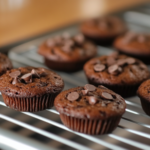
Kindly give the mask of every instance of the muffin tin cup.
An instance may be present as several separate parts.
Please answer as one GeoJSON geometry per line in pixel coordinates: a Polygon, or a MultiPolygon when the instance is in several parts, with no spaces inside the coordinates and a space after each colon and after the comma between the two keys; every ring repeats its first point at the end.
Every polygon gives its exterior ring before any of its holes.
{"type": "Polygon", "coordinates": [[[98,84],[89,79],[88,78],[89,83],[95,85],[95,86],[102,85],[113,91],[118,94],[122,96],[123,97],[127,97],[134,96],[135,95],[138,88],[140,84],[136,85],[127,86],[125,85],[120,86],[122,85],[112,85],[101,83],[98,84]]]}
{"type": "Polygon", "coordinates": [[[19,111],[33,112],[40,111],[46,109],[47,109],[53,106],[55,97],[58,95],[56,94],[46,94],[42,96],[38,97],[34,96],[35,97],[11,97],[3,93],[2,94],[3,99],[5,103],[5,104],[11,108],[16,110],[19,111]]]}
{"type": "Polygon", "coordinates": [[[150,116],[150,102],[149,102],[142,98],[140,98],[142,107],[145,113],[150,116]]]}
{"type": "Polygon", "coordinates": [[[62,121],[64,125],[73,130],[79,132],[87,134],[96,135],[104,134],[112,132],[117,126],[119,124],[121,117],[121,116],[105,120],[95,119],[97,120],[85,119],[77,118],[65,115],[66,114],[60,114],[61,121],[62,121]]]}

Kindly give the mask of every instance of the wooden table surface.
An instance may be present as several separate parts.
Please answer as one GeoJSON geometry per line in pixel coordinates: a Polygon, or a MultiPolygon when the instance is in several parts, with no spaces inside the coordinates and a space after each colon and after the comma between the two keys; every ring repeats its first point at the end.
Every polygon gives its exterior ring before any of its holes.
{"type": "Polygon", "coordinates": [[[47,32],[57,28],[89,18],[106,14],[120,10],[149,1],[150,0],[0,0],[0,47],[3,47],[13,43],[27,39],[47,32]]]}

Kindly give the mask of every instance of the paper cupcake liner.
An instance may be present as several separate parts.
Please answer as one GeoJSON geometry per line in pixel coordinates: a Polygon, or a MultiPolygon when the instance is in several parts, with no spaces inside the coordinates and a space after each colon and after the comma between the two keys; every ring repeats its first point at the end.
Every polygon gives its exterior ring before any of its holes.
{"type": "Polygon", "coordinates": [[[89,36],[85,34],[85,37],[89,40],[94,42],[95,44],[105,46],[110,46],[113,42],[116,37],[117,36],[109,37],[104,38],[106,37],[95,37],[89,36]]]}
{"type": "Polygon", "coordinates": [[[11,97],[3,93],[2,92],[2,96],[4,101],[6,105],[13,109],[20,111],[34,112],[39,111],[46,109],[47,109],[53,106],[55,97],[58,95],[56,94],[46,94],[42,96],[38,97],[34,96],[35,97],[21,97],[23,98],[17,97],[11,97]]]}
{"type": "Polygon", "coordinates": [[[45,63],[48,67],[52,69],[61,71],[72,72],[77,71],[82,69],[84,64],[88,59],[86,60],[75,62],[61,62],[50,60],[45,58],[45,63]]]}
{"type": "Polygon", "coordinates": [[[124,54],[138,59],[142,61],[144,63],[149,65],[150,63],[150,61],[149,56],[145,56],[139,55],[128,53],[119,49],[115,49],[121,54],[124,54]]]}
{"type": "Polygon", "coordinates": [[[140,101],[141,99],[141,104],[143,109],[146,114],[150,116],[150,102],[146,101],[146,100],[141,98],[140,101]]]}
{"type": "Polygon", "coordinates": [[[89,83],[95,85],[95,86],[102,85],[113,91],[118,94],[124,97],[128,97],[133,96],[135,95],[138,88],[140,84],[136,85],[128,85],[130,86],[124,85],[112,85],[101,83],[98,84],[89,79],[88,78],[89,83]]]}
{"type": "Polygon", "coordinates": [[[83,119],[81,119],[77,118],[65,115],[66,114],[60,114],[60,117],[64,125],[73,130],[79,132],[87,134],[97,135],[98,134],[104,134],[112,132],[117,126],[119,124],[121,117],[122,116],[114,118],[105,120],[99,120],[101,119],[97,120],[83,119]]]}

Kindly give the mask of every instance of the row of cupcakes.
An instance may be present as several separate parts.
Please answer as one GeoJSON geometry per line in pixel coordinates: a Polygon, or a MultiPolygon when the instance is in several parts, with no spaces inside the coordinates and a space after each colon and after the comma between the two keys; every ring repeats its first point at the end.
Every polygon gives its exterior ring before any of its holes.
{"type": "MultiPolygon", "coordinates": [[[[57,110],[64,125],[73,130],[76,131],[88,134],[104,134],[112,132],[117,126],[121,118],[125,111],[126,105],[125,101],[122,97],[106,87],[102,85],[95,86],[91,84],[87,84],[84,86],[77,87],[66,90],[62,92],[64,85],[63,79],[59,75],[54,72],[47,69],[42,68],[26,67],[20,67],[22,68],[8,70],[7,72],[0,77],[0,90],[2,94],[3,99],[6,105],[13,109],[20,111],[25,111],[32,112],[39,111],[51,108],[54,105],[57,110]]],[[[149,110],[150,105],[149,100],[150,80],[146,80],[139,88],[138,91],[138,95],[140,96],[143,109],[149,115],[149,110]]]]}
{"type": "Polygon", "coordinates": [[[112,132],[116,128],[120,121],[121,117],[125,111],[126,105],[125,100],[119,95],[110,90],[103,86],[99,86],[97,87],[93,85],[89,84],[79,87],[72,88],[62,92],[64,85],[63,79],[58,75],[54,72],[43,68],[25,67],[24,68],[12,69],[8,71],[0,77],[0,90],[2,94],[5,104],[11,108],[20,111],[25,111],[32,112],[44,110],[50,108],[54,105],[57,110],[60,114],[60,117],[65,126],[75,131],[76,131],[88,134],[104,134],[112,132]]]}
{"type": "Polygon", "coordinates": [[[116,17],[108,16],[110,17],[99,18],[86,21],[81,24],[80,29],[81,33],[76,35],[72,36],[68,33],[67,33],[50,38],[42,43],[40,47],[39,48],[38,53],[45,57],[45,64],[50,68],[56,70],[68,72],[73,72],[82,69],[82,67],[86,61],[96,56],[97,52],[97,43],[103,45],[105,42],[107,45],[111,42],[115,49],[122,54],[126,54],[132,57],[138,58],[139,59],[143,61],[144,63],[149,64],[150,62],[150,35],[143,33],[127,32],[127,28],[124,22],[118,18],[116,17]],[[100,41],[98,42],[95,41],[100,41]]]}
{"type": "MultiPolygon", "coordinates": [[[[139,60],[125,55],[121,55],[117,53],[112,53],[111,55],[94,58],[88,61],[84,66],[84,71],[87,78],[90,84],[97,86],[99,85],[103,85],[124,97],[128,97],[136,94],[136,92],[141,83],[144,82],[145,87],[142,86],[144,89],[138,90],[138,94],[142,99],[141,104],[142,102],[142,107],[146,106],[149,107],[149,89],[150,84],[149,80],[150,74],[146,65],[139,60]],[[148,101],[146,102],[144,101],[146,105],[143,104],[143,102],[144,96],[148,101]]],[[[12,64],[10,60],[4,54],[0,54],[0,69],[1,67],[0,73],[1,75],[12,68],[12,64]]],[[[11,84],[19,83],[20,85],[21,81],[26,84],[27,83],[22,81],[24,81],[24,75],[22,78],[18,79],[17,80],[18,76],[22,73],[18,73],[16,78],[14,74],[14,79],[11,84]]],[[[25,78],[30,79],[31,78],[34,71],[32,71],[32,72],[26,75],[25,78]]],[[[46,82],[39,81],[41,82],[38,86],[44,87],[45,85],[44,84],[48,82],[49,78],[48,78],[46,82]]],[[[56,84],[58,81],[56,80],[61,78],[56,76],[55,76],[56,84]]],[[[149,112],[147,108],[145,113],[149,114],[149,112]]],[[[3,85],[3,88],[6,89],[7,85],[3,85]]],[[[34,90],[35,86],[32,86],[33,91],[34,90]]],[[[4,91],[9,93],[9,90],[4,91]]],[[[33,77],[37,77],[34,74],[33,77]]],[[[20,87],[17,87],[18,91],[20,87]]],[[[10,82],[9,78],[7,80],[10,82]]],[[[2,77],[2,81],[4,81],[2,77]]],[[[31,97],[34,95],[30,95],[31,97]]],[[[13,95],[8,94],[11,96],[13,95]]],[[[24,96],[26,95],[21,95],[24,96]]]]}
{"type": "Polygon", "coordinates": [[[76,71],[83,68],[86,76],[89,82],[90,83],[96,86],[101,85],[101,84],[116,92],[124,97],[128,97],[136,94],[139,85],[150,77],[149,71],[146,65],[142,61],[149,64],[150,52],[150,35],[146,34],[142,34],[133,32],[127,32],[127,26],[123,21],[116,17],[112,16],[106,17],[93,19],[86,21],[81,24],[80,29],[81,33],[76,35],[72,36],[67,33],[56,37],[53,37],[44,42],[39,48],[38,53],[44,56],[45,60],[45,64],[50,68],[56,70],[69,72],[76,71]],[[114,53],[109,56],[103,56],[95,58],[97,51],[96,44],[109,45],[111,42],[118,52],[114,53]],[[123,54],[129,54],[127,56],[123,54]]]}
{"type": "Polygon", "coordinates": [[[83,34],[79,34],[71,37],[69,34],[65,34],[46,40],[40,47],[38,52],[45,57],[45,64],[51,69],[70,72],[82,69],[84,64],[84,72],[90,84],[86,84],[85,86],[73,88],[62,92],[64,85],[63,79],[54,72],[43,68],[28,67],[9,70],[12,66],[8,58],[6,57],[4,73],[0,78],[0,88],[5,104],[13,109],[21,111],[27,111],[31,112],[38,111],[50,108],[54,105],[59,112],[62,122],[71,129],[80,132],[90,134],[102,134],[111,132],[116,128],[122,116],[125,111],[126,105],[124,100],[121,96],[125,97],[134,95],[138,88],[138,94],[141,99],[142,106],[146,114],[150,115],[150,101],[149,97],[150,89],[150,79],[149,81],[150,74],[146,65],[141,60],[117,53],[114,53],[108,56],[103,56],[95,58],[97,51],[96,43],[90,42],[91,38],[95,42],[101,41],[104,45],[115,39],[119,35],[124,34],[115,40],[114,44],[117,48],[119,44],[118,50],[133,51],[140,55],[142,54],[137,51],[144,51],[144,58],[149,57],[148,53],[145,53],[145,48],[147,52],[150,48],[146,46],[150,43],[149,37],[136,35],[130,32],[126,33],[125,32],[127,28],[122,21],[115,17],[105,17],[107,18],[98,19],[81,24],[81,30],[83,34]],[[94,37],[89,37],[90,34],[94,37]]]}

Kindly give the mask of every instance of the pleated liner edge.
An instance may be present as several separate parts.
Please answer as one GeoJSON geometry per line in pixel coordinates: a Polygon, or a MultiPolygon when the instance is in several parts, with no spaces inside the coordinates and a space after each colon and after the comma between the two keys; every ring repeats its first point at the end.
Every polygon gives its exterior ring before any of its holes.
{"type": "Polygon", "coordinates": [[[141,98],[140,101],[141,99],[141,104],[143,109],[146,114],[150,116],[150,102],[146,101],[146,100],[141,98]]]}
{"type": "Polygon", "coordinates": [[[34,112],[39,111],[50,108],[53,106],[55,97],[58,95],[56,94],[46,94],[42,96],[38,97],[34,96],[35,97],[21,97],[23,98],[17,97],[11,97],[3,93],[2,92],[2,96],[4,101],[6,105],[13,109],[20,111],[34,112]]]}
{"type": "Polygon", "coordinates": [[[85,119],[77,118],[65,115],[66,114],[60,114],[61,121],[62,121],[64,125],[73,130],[79,132],[87,134],[94,134],[92,135],[100,134],[104,134],[112,132],[117,126],[119,124],[121,117],[121,116],[105,120],[96,119],[96,120],[85,119]]]}

